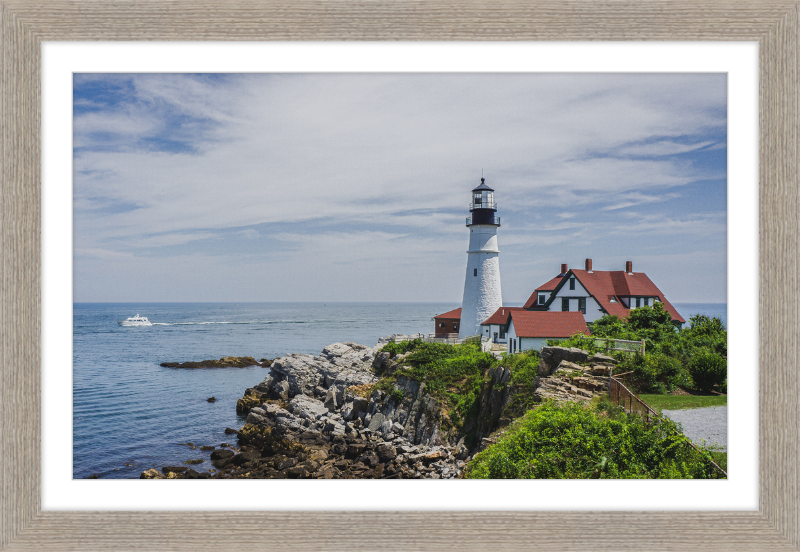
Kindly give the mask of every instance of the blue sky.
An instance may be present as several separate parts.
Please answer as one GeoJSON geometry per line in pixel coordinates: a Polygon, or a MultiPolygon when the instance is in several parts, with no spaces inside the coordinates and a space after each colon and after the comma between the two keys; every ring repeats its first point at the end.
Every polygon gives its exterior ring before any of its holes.
{"type": "Polygon", "coordinates": [[[725,74],[273,74],[194,75],[188,74],[75,74],[74,83],[74,301],[424,301],[461,302],[469,232],[464,225],[471,189],[479,183],[482,169],[495,194],[503,224],[498,231],[504,303],[522,303],[535,287],[557,274],[561,262],[581,269],[585,258],[592,258],[595,270],[622,270],[627,259],[648,275],[672,302],[726,302],[727,121],[725,74]]]}

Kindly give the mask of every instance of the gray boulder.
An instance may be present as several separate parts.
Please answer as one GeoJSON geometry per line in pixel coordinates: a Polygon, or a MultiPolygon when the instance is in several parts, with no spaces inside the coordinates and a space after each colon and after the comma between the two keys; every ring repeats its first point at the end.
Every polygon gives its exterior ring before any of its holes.
{"type": "Polygon", "coordinates": [[[313,396],[335,384],[343,389],[351,386],[372,383],[376,380],[371,368],[376,349],[348,342],[349,343],[336,343],[325,347],[319,356],[303,354],[291,354],[274,360],[270,368],[270,373],[257,388],[260,392],[270,392],[285,400],[300,394],[313,396]]]}
{"type": "Polygon", "coordinates": [[[306,395],[297,395],[290,401],[290,411],[296,416],[303,419],[307,419],[311,421],[315,421],[320,417],[327,414],[328,410],[322,402],[306,395]]]}
{"type": "Polygon", "coordinates": [[[382,413],[378,412],[371,417],[368,427],[369,431],[376,431],[380,429],[385,419],[384,415],[382,413]]]}
{"type": "Polygon", "coordinates": [[[576,348],[570,348],[546,346],[541,349],[540,356],[540,363],[538,369],[538,375],[544,377],[549,377],[563,360],[575,363],[586,363],[590,357],[587,351],[576,348]]]}
{"type": "Polygon", "coordinates": [[[334,385],[328,389],[324,404],[327,409],[332,412],[338,409],[342,406],[344,398],[344,385],[334,385]]]}

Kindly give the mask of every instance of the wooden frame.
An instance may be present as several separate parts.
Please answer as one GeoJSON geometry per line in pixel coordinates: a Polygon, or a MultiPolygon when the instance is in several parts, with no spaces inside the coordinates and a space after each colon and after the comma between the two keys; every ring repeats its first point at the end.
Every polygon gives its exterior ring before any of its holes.
{"type": "Polygon", "coordinates": [[[0,164],[1,285],[0,464],[0,550],[245,550],[255,547],[286,550],[500,550],[530,548],[541,550],[800,550],[800,484],[798,467],[798,346],[800,213],[798,187],[798,2],[790,1],[677,0],[669,2],[650,0],[428,0],[230,0],[0,0],[2,137],[0,164]],[[40,409],[40,40],[395,40],[741,40],[760,41],[760,508],[759,512],[429,513],[256,513],[41,512],[40,409]]]}

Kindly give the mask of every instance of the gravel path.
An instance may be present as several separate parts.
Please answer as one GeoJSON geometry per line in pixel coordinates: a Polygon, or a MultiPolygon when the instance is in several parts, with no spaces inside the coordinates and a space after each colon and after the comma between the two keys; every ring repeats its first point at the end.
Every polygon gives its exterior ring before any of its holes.
{"type": "Polygon", "coordinates": [[[718,444],[722,451],[727,451],[727,406],[679,410],[662,410],[662,414],[681,424],[685,435],[691,439],[694,443],[700,445],[704,439],[707,445],[718,444]]]}

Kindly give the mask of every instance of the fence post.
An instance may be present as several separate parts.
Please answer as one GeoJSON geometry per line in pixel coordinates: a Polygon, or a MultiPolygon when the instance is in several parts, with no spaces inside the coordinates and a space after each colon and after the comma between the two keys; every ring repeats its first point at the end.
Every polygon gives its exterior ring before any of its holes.
{"type": "Polygon", "coordinates": [[[641,340],[641,344],[642,356],[645,356],[645,339],[641,340]]]}

